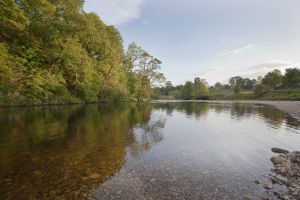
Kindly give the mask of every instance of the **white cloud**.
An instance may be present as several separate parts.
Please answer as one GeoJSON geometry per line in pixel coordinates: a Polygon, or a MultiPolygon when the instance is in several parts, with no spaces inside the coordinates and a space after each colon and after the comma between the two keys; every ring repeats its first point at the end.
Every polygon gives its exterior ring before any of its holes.
{"type": "MultiPolygon", "coordinates": [[[[255,48],[257,46],[254,44],[245,44],[247,45],[243,45],[243,46],[231,49],[223,49],[222,52],[217,55],[218,56],[225,56],[237,54],[244,52],[251,49],[255,48]]],[[[237,40],[236,42],[238,42],[237,40]]]]}
{"type": "Polygon", "coordinates": [[[116,25],[124,23],[127,23],[139,17],[144,0],[86,0],[85,5],[85,11],[89,12],[93,12],[97,13],[104,22],[111,25],[116,25]]]}

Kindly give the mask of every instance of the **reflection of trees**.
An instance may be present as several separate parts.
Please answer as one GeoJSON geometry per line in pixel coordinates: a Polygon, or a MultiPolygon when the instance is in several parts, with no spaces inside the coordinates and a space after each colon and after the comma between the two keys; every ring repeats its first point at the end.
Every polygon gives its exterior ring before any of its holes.
{"type": "Polygon", "coordinates": [[[120,105],[99,105],[41,108],[18,110],[8,109],[8,112],[0,114],[1,123],[0,131],[1,135],[0,144],[0,173],[0,193],[4,195],[4,199],[27,199],[31,198],[48,199],[59,196],[63,196],[69,199],[82,199],[85,193],[102,183],[121,169],[125,161],[126,145],[134,155],[139,155],[150,149],[153,145],[162,140],[160,130],[164,125],[164,121],[151,119],[152,108],[150,104],[138,105],[118,104],[120,105]]]}
{"type": "Polygon", "coordinates": [[[143,154],[151,148],[156,144],[160,142],[163,138],[162,134],[160,130],[164,127],[166,118],[161,118],[155,119],[151,118],[152,105],[147,103],[143,103],[136,106],[131,107],[131,113],[129,116],[131,122],[133,126],[127,130],[127,137],[128,139],[126,145],[129,151],[133,157],[137,157],[143,154]],[[139,121],[139,123],[136,122],[139,121]]]}
{"type": "Polygon", "coordinates": [[[192,102],[176,102],[172,103],[168,103],[154,104],[155,109],[160,109],[164,111],[171,116],[173,111],[181,112],[185,114],[189,117],[195,117],[197,120],[204,116],[205,117],[209,111],[214,112],[218,114],[223,113],[228,113],[236,120],[240,120],[251,117],[251,116],[256,115],[264,119],[266,123],[274,127],[279,127],[283,122],[290,126],[295,127],[300,127],[300,123],[297,120],[287,116],[281,111],[271,106],[259,105],[248,104],[242,103],[228,103],[224,104],[220,103],[193,102],[192,102]]]}
{"type": "Polygon", "coordinates": [[[184,113],[186,116],[190,117],[194,117],[197,119],[199,119],[201,117],[205,117],[207,114],[208,113],[210,104],[209,103],[187,102],[178,102],[174,103],[168,103],[158,104],[154,104],[155,108],[160,109],[164,111],[166,111],[167,114],[172,115],[172,113],[175,109],[175,111],[184,113]]]}

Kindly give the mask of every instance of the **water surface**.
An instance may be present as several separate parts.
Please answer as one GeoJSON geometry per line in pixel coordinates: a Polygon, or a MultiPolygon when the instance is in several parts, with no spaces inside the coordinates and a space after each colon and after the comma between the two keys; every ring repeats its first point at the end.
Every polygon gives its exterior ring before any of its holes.
{"type": "Polygon", "coordinates": [[[293,150],[300,150],[300,137],[299,122],[280,111],[269,106],[244,104],[219,104],[199,102],[186,102],[166,103],[121,104],[65,106],[30,108],[12,108],[0,110],[0,199],[160,199],[242,199],[246,197],[259,198],[267,195],[262,185],[254,184],[255,179],[265,182],[272,166],[269,160],[273,153],[269,150],[274,146],[293,150]]]}

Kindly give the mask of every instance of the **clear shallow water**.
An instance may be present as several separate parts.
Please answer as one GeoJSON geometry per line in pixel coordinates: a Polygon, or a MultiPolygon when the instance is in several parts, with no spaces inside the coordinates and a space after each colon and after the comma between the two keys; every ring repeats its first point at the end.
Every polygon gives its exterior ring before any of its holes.
{"type": "Polygon", "coordinates": [[[0,110],[0,199],[81,199],[85,198],[96,199],[240,199],[246,197],[258,198],[267,195],[262,185],[266,180],[272,166],[269,160],[273,154],[270,150],[273,146],[294,150],[300,150],[300,123],[274,108],[268,106],[241,104],[221,104],[188,102],[174,103],[101,105],[47,107],[39,108],[13,108],[0,110]],[[253,182],[259,180],[263,183],[259,186],[253,182]]]}

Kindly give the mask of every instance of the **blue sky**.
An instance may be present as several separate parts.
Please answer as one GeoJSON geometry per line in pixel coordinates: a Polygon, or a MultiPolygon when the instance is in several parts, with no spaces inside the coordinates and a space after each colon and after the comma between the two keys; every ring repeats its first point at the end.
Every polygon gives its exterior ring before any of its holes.
{"type": "Polygon", "coordinates": [[[276,68],[283,70],[290,67],[300,67],[300,0],[294,0],[86,0],[84,11],[97,13],[104,22],[117,27],[123,36],[125,49],[130,42],[134,41],[163,62],[162,69],[168,79],[174,84],[179,84],[198,76],[212,84],[218,81],[225,82],[232,76],[239,75],[246,77],[254,78],[276,68]]]}

